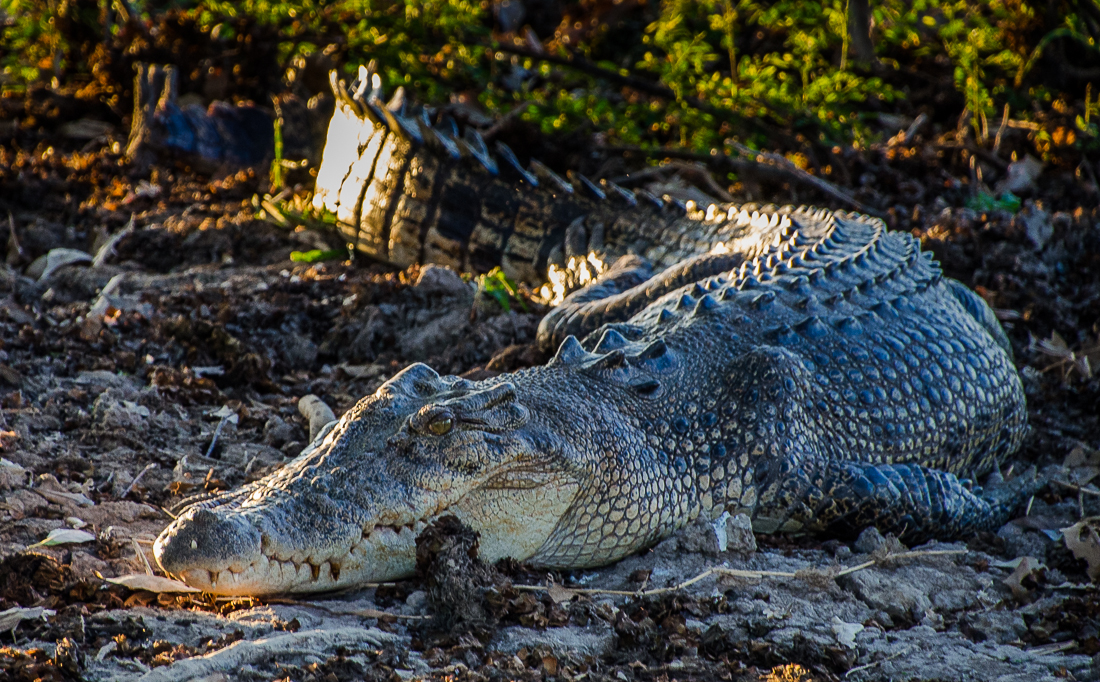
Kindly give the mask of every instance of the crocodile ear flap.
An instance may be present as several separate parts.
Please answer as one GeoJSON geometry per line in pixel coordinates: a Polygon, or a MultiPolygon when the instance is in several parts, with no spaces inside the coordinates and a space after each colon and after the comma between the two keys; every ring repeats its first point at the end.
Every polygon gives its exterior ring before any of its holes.
{"type": "Polygon", "coordinates": [[[424,363],[416,363],[408,367],[383,384],[379,390],[385,389],[411,397],[427,398],[451,387],[444,381],[437,372],[424,363]]]}

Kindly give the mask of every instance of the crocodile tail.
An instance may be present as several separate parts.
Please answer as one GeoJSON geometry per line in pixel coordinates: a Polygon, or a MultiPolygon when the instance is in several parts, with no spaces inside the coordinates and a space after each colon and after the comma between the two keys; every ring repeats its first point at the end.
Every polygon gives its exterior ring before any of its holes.
{"type": "Polygon", "coordinates": [[[564,266],[569,256],[587,256],[597,236],[585,227],[584,220],[598,212],[629,207],[631,192],[607,183],[602,187],[577,175],[576,182],[566,181],[535,160],[525,169],[507,146],[497,142],[492,152],[478,133],[469,127],[463,135],[447,119],[433,124],[426,109],[411,114],[401,89],[388,103],[382,103],[380,81],[372,66],[360,68],[359,79],[348,85],[329,74],[336,102],[316,183],[313,206],[335,215],[337,226],[346,239],[365,255],[403,267],[416,263],[438,263],[469,271],[486,271],[499,264],[513,278],[538,283],[546,281],[546,267],[553,262],[564,266]]]}
{"type": "Polygon", "coordinates": [[[533,158],[525,168],[507,146],[497,141],[492,150],[472,127],[460,135],[456,124],[445,118],[434,122],[424,107],[413,112],[401,87],[389,102],[382,102],[381,81],[372,65],[360,68],[359,77],[348,85],[333,72],[329,75],[336,102],[316,182],[313,206],[333,214],[340,232],[360,253],[403,268],[416,263],[438,263],[466,271],[484,272],[498,265],[513,279],[537,285],[550,281],[549,298],[558,303],[567,293],[594,280],[608,264],[627,254],[641,255],[659,270],[707,253],[738,253],[749,259],[775,245],[769,239],[783,235],[795,220],[807,234],[828,230],[836,217],[861,218],[819,209],[680,201],[667,195],[657,197],[644,190],[631,191],[606,180],[594,182],[577,173],[561,177],[533,158]]]}
{"type": "Polygon", "coordinates": [[[994,312],[986,302],[974,292],[960,282],[951,278],[943,278],[950,290],[970,315],[976,319],[1008,356],[1010,360],[1014,360],[1014,353],[1010,342],[994,312]]]}

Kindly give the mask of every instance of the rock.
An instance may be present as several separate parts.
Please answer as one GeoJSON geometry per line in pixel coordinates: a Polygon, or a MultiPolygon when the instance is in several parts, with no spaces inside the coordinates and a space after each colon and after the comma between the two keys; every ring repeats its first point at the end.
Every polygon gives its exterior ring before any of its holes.
{"type": "Polygon", "coordinates": [[[742,513],[729,517],[726,521],[725,526],[727,537],[727,544],[726,551],[738,553],[744,555],[751,555],[757,551],[757,545],[750,518],[746,514],[742,513]]]}
{"type": "Polygon", "coordinates": [[[1029,630],[1023,618],[1018,612],[1003,610],[987,610],[976,613],[966,614],[960,621],[960,630],[973,640],[980,642],[989,640],[1001,644],[1008,644],[1016,641],[1029,630]]]}
{"type": "Polygon", "coordinates": [[[612,650],[615,640],[615,632],[598,620],[585,627],[570,626],[539,631],[515,626],[500,629],[488,645],[488,649],[507,654],[514,654],[524,648],[531,650],[539,646],[545,646],[560,657],[569,656],[580,658],[587,656],[600,657],[609,654],[612,650]]]}
{"type": "Polygon", "coordinates": [[[923,614],[932,608],[932,602],[927,593],[926,585],[917,585],[901,580],[897,576],[876,570],[866,570],[850,574],[839,579],[840,585],[853,593],[870,607],[884,611],[895,621],[910,622],[923,618],[923,614]]]}
{"type": "Polygon", "coordinates": [[[717,557],[721,550],[720,539],[711,521],[704,516],[699,516],[691,523],[683,528],[674,536],[678,549],[682,552],[701,554],[706,556],[717,557]]]}
{"type": "Polygon", "coordinates": [[[95,422],[103,428],[118,429],[135,429],[143,427],[151,414],[149,409],[135,402],[120,397],[118,389],[108,389],[99,396],[93,405],[92,415],[95,422]]]}
{"type": "Polygon", "coordinates": [[[1039,532],[1025,529],[1014,523],[1008,523],[998,530],[997,534],[1005,543],[1005,548],[1011,558],[1016,558],[1028,556],[1033,557],[1041,562],[1046,562],[1048,550],[1051,543],[1048,537],[1039,532]]]}
{"type": "Polygon", "coordinates": [[[488,370],[498,372],[510,372],[536,365],[545,363],[547,359],[546,354],[541,351],[536,344],[512,344],[497,352],[484,367],[488,370]]]}
{"type": "Polygon", "coordinates": [[[872,526],[867,528],[861,532],[853,546],[856,552],[867,554],[871,553],[885,545],[886,540],[877,528],[872,526]]]}
{"type": "Polygon", "coordinates": [[[312,367],[316,360],[319,352],[318,346],[308,337],[300,333],[292,332],[282,338],[282,356],[287,365],[292,369],[307,369],[312,367]]]}
{"type": "Polygon", "coordinates": [[[393,321],[381,306],[367,306],[356,316],[363,321],[360,328],[346,348],[334,349],[342,359],[353,361],[370,361],[374,359],[377,353],[376,347],[382,345],[393,325],[393,321]]]}
{"type": "Polygon", "coordinates": [[[931,628],[936,631],[942,631],[946,625],[942,615],[931,609],[929,609],[924,614],[920,622],[920,625],[931,628]]]}
{"type": "Polygon", "coordinates": [[[996,191],[998,195],[1008,192],[1015,194],[1032,191],[1036,181],[1042,172],[1043,166],[1041,162],[1030,155],[1026,154],[1024,158],[1010,163],[1006,174],[996,186],[996,191]]]}
{"type": "Polygon", "coordinates": [[[406,604],[413,614],[419,614],[425,612],[428,607],[428,593],[422,590],[418,590],[409,594],[406,600],[406,604]]]}
{"type": "Polygon", "coordinates": [[[24,487],[28,481],[28,470],[21,466],[5,458],[0,458],[0,491],[15,489],[24,487]]]}
{"type": "Polygon", "coordinates": [[[139,396],[137,386],[131,377],[106,370],[83,371],[74,379],[77,385],[87,389],[94,395],[108,389],[114,389],[116,397],[121,399],[136,400],[139,396]]]}
{"type": "Polygon", "coordinates": [[[415,284],[418,289],[425,293],[449,295],[467,295],[473,293],[470,285],[463,281],[458,273],[448,267],[432,264],[427,264],[422,267],[415,284]]]}
{"type": "Polygon", "coordinates": [[[397,346],[403,349],[407,358],[414,360],[423,360],[441,352],[457,339],[466,335],[470,329],[468,309],[458,308],[421,326],[414,327],[402,334],[397,342],[397,346]]]}
{"type": "MultiPolygon", "coordinates": [[[[972,569],[947,563],[942,566],[932,566],[927,562],[911,563],[892,569],[877,568],[860,571],[843,576],[836,581],[841,587],[854,594],[872,609],[884,611],[897,623],[920,623],[931,610],[946,615],[972,608],[978,603],[977,593],[991,584],[989,578],[975,573],[972,569]]],[[[939,622],[933,617],[932,623],[939,622]]]]}
{"type": "Polygon", "coordinates": [[[109,563],[86,551],[74,551],[71,556],[70,566],[75,579],[94,581],[99,580],[98,576],[111,577],[115,574],[109,563]]]}
{"type": "Polygon", "coordinates": [[[276,415],[268,419],[264,426],[263,433],[264,442],[277,448],[281,447],[286,443],[299,437],[299,429],[295,426],[288,423],[280,417],[276,415]]]}
{"type": "Polygon", "coordinates": [[[1028,201],[1018,215],[1018,219],[1022,222],[1026,235],[1036,250],[1042,249],[1054,234],[1054,230],[1050,214],[1038,206],[1034,202],[1028,201]]]}
{"type": "Polygon", "coordinates": [[[426,588],[426,602],[437,626],[448,629],[476,626],[487,622],[491,616],[485,605],[484,588],[494,584],[495,572],[478,558],[478,533],[472,530],[455,517],[450,515],[439,518],[416,537],[416,569],[426,588]]]}

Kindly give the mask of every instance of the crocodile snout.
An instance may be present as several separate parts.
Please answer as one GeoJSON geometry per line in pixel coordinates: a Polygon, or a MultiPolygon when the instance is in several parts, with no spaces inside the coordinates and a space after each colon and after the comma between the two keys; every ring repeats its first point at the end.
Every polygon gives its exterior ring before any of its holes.
{"type": "Polygon", "coordinates": [[[206,509],[191,509],[176,519],[154,544],[154,556],[165,571],[180,576],[189,584],[199,587],[213,587],[203,584],[212,582],[220,572],[227,570],[236,573],[242,572],[262,557],[261,550],[262,533],[240,515],[230,515],[206,509]]]}

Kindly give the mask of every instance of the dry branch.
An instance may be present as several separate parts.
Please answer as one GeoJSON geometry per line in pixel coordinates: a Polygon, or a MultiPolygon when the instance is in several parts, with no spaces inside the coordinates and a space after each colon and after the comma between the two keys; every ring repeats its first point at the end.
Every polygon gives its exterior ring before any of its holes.
{"type": "Polygon", "coordinates": [[[813,175],[795,165],[780,154],[754,151],[739,143],[733,143],[734,147],[743,158],[738,159],[714,150],[709,154],[664,148],[649,149],[635,146],[601,146],[600,150],[612,153],[630,153],[637,154],[650,158],[665,158],[689,160],[722,167],[737,173],[764,172],[778,173],[791,179],[813,187],[865,214],[881,218],[883,214],[878,210],[864,204],[839,187],[822,178],[813,175]]]}
{"type": "MultiPolygon", "coordinates": [[[[781,578],[799,578],[807,575],[804,569],[797,572],[744,570],[721,567],[712,567],[693,577],[674,586],[644,590],[631,591],[594,588],[564,588],[552,585],[513,585],[514,589],[522,591],[548,591],[553,587],[567,590],[575,594],[596,594],[620,596],[648,597],[680,590],[696,583],[712,575],[721,575],[746,579],[781,578]]],[[[918,550],[895,554],[891,554],[831,573],[829,568],[814,571],[818,575],[826,575],[835,578],[850,574],[877,565],[926,556],[939,556],[965,554],[968,550],[918,550]]]]}

